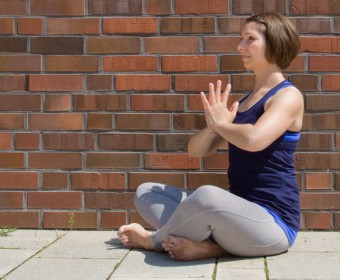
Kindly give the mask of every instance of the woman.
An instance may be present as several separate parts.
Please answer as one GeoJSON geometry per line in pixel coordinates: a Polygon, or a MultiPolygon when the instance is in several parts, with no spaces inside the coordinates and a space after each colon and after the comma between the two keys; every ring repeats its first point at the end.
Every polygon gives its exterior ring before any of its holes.
{"type": "Polygon", "coordinates": [[[266,13],[252,16],[246,20],[241,32],[241,40],[237,48],[246,69],[251,70],[255,76],[254,90],[228,109],[227,103],[231,89],[230,84],[221,94],[221,81],[217,81],[216,90],[214,84],[209,84],[209,98],[202,91],[201,96],[204,107],[207,127],[199,132],[190,139],[188,147],[189,155],[197,157],[203,157],[221,147],[225,142],[229,142],[229,172],[230,192],[214,186],[205,185],[191,193],[187,191],[156,183],[144,183],[136,190],[135,205],[142,217],[157,230],[153,232],[148,231],[138,224],[123,225],[119,230],[118,235],[122,243],[129,247],[153,250],[164,250],[174,259],[184,261],[221,256],[226,253],[242,256],[264,256],[277,254],[287,251],[294,242],[299,228],[299,195],[295,176],[294,161],[294,154],[300,134],[303,116],[303,98],[300,92],[284,78],[282,72],[298,54],[300,45],[296,28],[283,16],[276,13],[266,13]]]}

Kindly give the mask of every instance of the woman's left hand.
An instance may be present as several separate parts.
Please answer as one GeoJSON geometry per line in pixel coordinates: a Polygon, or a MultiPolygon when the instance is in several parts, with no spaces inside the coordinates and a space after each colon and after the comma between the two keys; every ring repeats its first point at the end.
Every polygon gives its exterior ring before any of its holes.
{"type": "Polygon", "coordinates": [[[237,102],[233,103],[229,110],[227,105],[231,87],[228,83],[223,93],[221,95],[221,81],[218,79],[216,87],[216,92],[213,83],[209,83],[209,101],[203,92],[201,92],[201,96],[204,108],[206,120],[208,128],[212,130],[212,131],[216,131],[216,127],[222,126],[225,123],[232,123],[236,116],[237,111],[239,103],[237,102]]]}

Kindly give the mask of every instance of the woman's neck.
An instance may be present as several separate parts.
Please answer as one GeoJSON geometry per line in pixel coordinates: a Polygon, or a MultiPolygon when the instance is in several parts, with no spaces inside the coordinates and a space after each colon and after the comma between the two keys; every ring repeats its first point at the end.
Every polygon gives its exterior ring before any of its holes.
{"type": "Polygon", "coordinates": [[[261,89],[264,88],[272,88],[281,82],[285,79],[280,68],[276,65],[272,64],[269,64],[268,67],[263,68],[261,71],[254,72],[255,76],[255,81],[254,92],[256,92],[261,89]]]}

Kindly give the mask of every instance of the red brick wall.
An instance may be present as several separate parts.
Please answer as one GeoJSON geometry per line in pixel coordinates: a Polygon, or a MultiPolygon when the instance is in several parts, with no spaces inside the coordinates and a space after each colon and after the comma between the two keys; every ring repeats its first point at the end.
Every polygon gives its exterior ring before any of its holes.
{"type": "Polygon", "coordinates": [[[189,158],[186,148],[188,139],[196,130],[206,126],[198,91],[207,90],[208,83],[220,79],[232,82],[235,99],[252,89],[253,76],[245,72],[236,50],[239,39],[239,31],[244,19],[253,13],[265,11],[278,11],[290,17],[301,34],[302,49],[300,54],[286,72],[287,77],[304,93],[306,106],[302,139],[296,157],[302,206],[302,228],[315,229],[340,229],[340,0],[76,0],[0,0],[0,225],[27,228],[115,228],[128,221],[141,221],[133,206],[133,193],[139,183],[152,180],[193,189],[210,182],[226,189],[227,150],[220,151],[203,159],[189,158]]]}

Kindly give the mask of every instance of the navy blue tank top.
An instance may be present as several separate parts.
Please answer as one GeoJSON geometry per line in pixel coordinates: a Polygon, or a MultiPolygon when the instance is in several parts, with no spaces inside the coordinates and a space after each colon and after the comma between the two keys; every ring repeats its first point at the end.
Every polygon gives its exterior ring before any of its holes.
{"type": "MultiPolygon", "coordinates": [[[[287,131],[265,149],[257,152],[250,152],[239,148],[229,143],[229,164],[228,175],[230,183],[230,192],[262,206],[278,216],[291,229],[298,231],[300,227],[300,208],[299,195],[295,172],[294,159],[294,155],[300,135],[299,132],[287,131]]],[[[269,98],[277,93],[280,89],[293,86],[291,83],[285,80],[270,90],[266,95],[247,111],[238,113],[233,123],[246,123],[255,124],[256,122],[264,112],[264,104],[269,98]]],[[[241,104],[247,97],[247,96],[240,101],[241,104]]]]}

